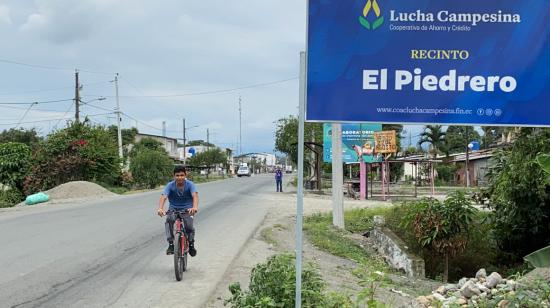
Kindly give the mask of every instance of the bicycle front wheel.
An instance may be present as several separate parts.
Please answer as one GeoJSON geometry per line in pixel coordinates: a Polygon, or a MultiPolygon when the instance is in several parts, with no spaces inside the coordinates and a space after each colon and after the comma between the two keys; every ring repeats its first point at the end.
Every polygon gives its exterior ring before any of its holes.
{"type": "Polygon", "coordinates": [[[185,270],[186,264],[184,265],[183,261],[182,248],[181,250],[182,244],[182,238],[181,234],[178,234],[174,249],[174,262],[175,276],[177,281],[181,281],[183,276],[183,271],[185,270]]]}
{"type": "Polygon", "coordinates": [[[181,244],[180,249],[182,254],[181,258],[182,262],[182,267],[183,271],[186,271],[187,269],[187,264],[188,248],[189,244],[187,238],[187,236],[183,235],[181,237],[181,244]]]}

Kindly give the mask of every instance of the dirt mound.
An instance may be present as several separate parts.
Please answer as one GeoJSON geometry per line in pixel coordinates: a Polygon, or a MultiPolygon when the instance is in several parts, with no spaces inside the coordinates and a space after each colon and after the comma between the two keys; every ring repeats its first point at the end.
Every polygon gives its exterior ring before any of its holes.
{"type": "Polygon", "coordinates": [[[100,186],[94,183],[83,181],[75,181],[71,182],[65,183],[44,192],[49,195],[51,201],[63,199],[73,199],[80,198],[97,197],[112,196],[117,195],[100,186]]]}

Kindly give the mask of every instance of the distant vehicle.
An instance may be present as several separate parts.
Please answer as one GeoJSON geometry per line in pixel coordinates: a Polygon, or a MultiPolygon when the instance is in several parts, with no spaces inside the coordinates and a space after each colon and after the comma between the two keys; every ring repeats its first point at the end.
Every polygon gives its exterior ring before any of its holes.
{"type": "Polygon", "coordinates": [[[251,172],[249,168],[246,166],[240,166],[237,172],[237,177],[246,176],[250,177],[251,176],[251,172]]]}
{"type": "Polygon", "coordinates": [[[286,167],[285,165],[285,173],[292,173],[293,169],[292,166],[287,165],[286,167]]]}

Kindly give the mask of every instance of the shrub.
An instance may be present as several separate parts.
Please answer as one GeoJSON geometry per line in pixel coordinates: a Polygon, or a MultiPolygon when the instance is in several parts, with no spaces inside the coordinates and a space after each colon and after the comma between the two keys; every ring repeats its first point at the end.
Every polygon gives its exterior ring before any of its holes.
{"type": "Polygon", "coordinates": [[[116,142],[105,128],[97,126],[93,127],[86,123],[73,123],[66,128],[50,134],[47,139],[40,144],[32,159],[33,163],[29,174],[25,180],[24,188],[27,194],[51,188],[55,186],[69,181],[80,180],[99,182],[114,184],[119,178],[121,173],[116,142]]]}
{"type": "Polygon", "coordinates": [[[493,221],[496,237],[501,249],[512,254],[518,260],[525,255],[550,244],[550,192],[550,184],[546,174],[538,164],[536,158],[538,153],[550,153],[550,129],[542,129],[534,130],[525,128],[521,130],[515,142],[508,148],[501,150],[495,157],[495,167],[489,172],[489,186],[486,192],[490,195],[490,205],[494,212],[493,221]]]}
{"type": "Polygon", "coordinates": [[[130,163],[130,171],[135,182],[139,187],[154,188],[168,181],[171,175],[173,168],[173,162],[168,156],[166,152],[162,152],[148,149],[143,149],[135,154],[130,163]]]}
{"type": "Polygon", "coordinates": [[[28,170],[30,162],[31,152],[30,147],[21,143],[9,142],[7,143],[0,144],[0,183],[8,186],[13,189],[20,191],[23,189],[23,182],[28,170]]]}
{"type": "Polygon", "coordinates": [[[12,207],[18,203],[24,200],[23,196],[24,197],[20,191],[16,189],[11,189],[7,190],[0,190],[0,208],[12,207]]]}
{"type": "MultiPolygon", "coordinates": [[[[251,272],[249,290],[245,291],[241,290],[240,283],[232,283],[229,288],[232,296],[224,302],[232,307],[283,307],[290,308],[295,307],[295,285],[296,274],[293,255],[289,254],[281,254],[270,257],[267,262],[256,265],[251,272]]],[[[324,304],[325,298],[323,292],[325,285],[318,271],[310,264],[306,264],[303,269],[302,274],[302,307],[326,307],[324,304]]],[[[334,301],[342,301],[335,297],[330,298],[334,301]]]]}
{"type": "Polygon", "coordinates": [[[459,166],[454,166],[450,164],[437,164],[436,167],[437,175],[437,179],[435,180],[439,180],[440,183],[443,183],[448,184],[454,181],[454,176],[458,167],[459,166]]]}
{"type": "MultiPolygon", "coordinates": [[[[449,280],[455,281],[463,277],[472,277],[479,268],[485,268],[489,271],[495,271],[502,272],[503,268],[496,268],[496,261],[498,254],[498,249],[494,238],[491,224],[487,223],[487,217],[491,214],[478,211],[474,216],[469,229],[469,238],[465,250],[453,257],[449,258],[449,280]]],[[[432,278],[438,278],[444,270],[444,262],[438,252],[428,247],[423,247],[417,242],[412,226],[405,227],[401,223],[402,219],[408,212],[409,203],[406,203],[394,208],[386,215],[386,225],[394,231],[406,244],[411,250],[423,258],[425,262],[426,276],[432,278]]]]}
{"type": "Polygon", "coordinates": [[[462,192],[455,192],[442,203],[435,199],[426,198],[410,203],[401,221],[403,227],[412,227],[414,236],[421,247],[428,247],[445,257],[445,262],[443,279],[446,283],[448,279],[449,262],[449,258],[465,250],[470,237],[471,226],[476,209],[472,207],[471,202],[462,192]]]}

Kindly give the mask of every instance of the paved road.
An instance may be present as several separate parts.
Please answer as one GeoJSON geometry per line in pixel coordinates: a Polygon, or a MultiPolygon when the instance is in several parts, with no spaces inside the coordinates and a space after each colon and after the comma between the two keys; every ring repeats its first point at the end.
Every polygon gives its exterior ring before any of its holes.
{"type": "Polygon", "coordinates": [[[230,263],[267,214],[267,207],[260,202],[262,194],[273,193],[274,183],[271,176],[256,176],[249,178],[239,178],[199,185],[200,211],[196,219],[198,256],[189,260],[189,268],[181,282],[175,281],[172,256],[165,256],[164,220],[155,215],[160,191],[121,197],[112,200],[81,204],[47,206],[0,213],[0,307],[199,307],[203,306],[230,263]]]}

